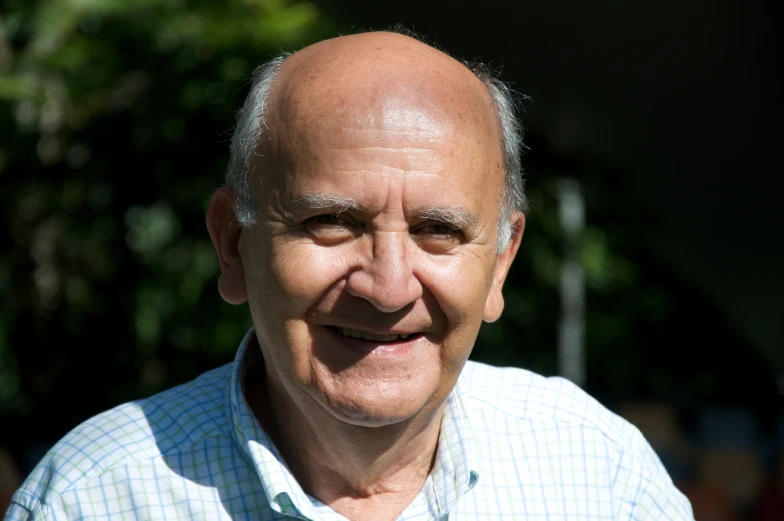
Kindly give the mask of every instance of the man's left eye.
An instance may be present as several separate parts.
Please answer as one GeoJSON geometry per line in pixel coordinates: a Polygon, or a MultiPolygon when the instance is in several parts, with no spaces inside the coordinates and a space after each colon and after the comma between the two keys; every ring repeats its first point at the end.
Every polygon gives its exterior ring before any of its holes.
{"type": "Polygon", "coordinates": [[[435,235],[455,235],[461,232],[450,225],[437,223],[431,223],[419,229],[420,233],[430,234],[435,235]]]}
{"type": "Polygon", "coordinates": [[[424,247],[428,249],[434,249],[437,251],[450,249],[465,242],[465,236],[462,230],[445,223],[434,222],[424,223],[413,230],[413,234],[417,241],[424,247]]]}

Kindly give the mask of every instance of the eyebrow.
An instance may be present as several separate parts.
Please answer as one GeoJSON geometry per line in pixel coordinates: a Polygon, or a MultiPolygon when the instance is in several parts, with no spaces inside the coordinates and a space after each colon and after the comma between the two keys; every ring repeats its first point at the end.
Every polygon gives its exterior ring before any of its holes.
{"type": "Polygon", "coordinates": [[[476,226],[478,220],[471,212],[464,208],[459,206],[449,206],[447,207],[428,207],[421,210],[418,216],[421,219],[431,220],[440,222],[456,230],[463,230],[470,229],[476,226]]]}
{"type": "Polygon", "coordinates": [[[339,214],[350,210],[357,211],[362,210],[362,206],[352,198],[333,195],[317,191],[308,191],[303,193],[300,197],[293,201],[296,213],[307,213],[313,211],[324,211],[339,214]]]}
{"type": "MultiPolygon", "coordinates": [[[[334,195],[318,191],[307,191],[293,201],[296,214],[304,214],[316,211],[321,211],[338,214],[348,211],[360,211],[365,208],[353,198],[334,195]]],[[[418,219],[436,221],[444,224],[456,230],[468,230],[476,226],[479,221],[470,211],[463,207],[455,205],[453,206],[434,206],[422,208],[417,215],[418,219]]]]}

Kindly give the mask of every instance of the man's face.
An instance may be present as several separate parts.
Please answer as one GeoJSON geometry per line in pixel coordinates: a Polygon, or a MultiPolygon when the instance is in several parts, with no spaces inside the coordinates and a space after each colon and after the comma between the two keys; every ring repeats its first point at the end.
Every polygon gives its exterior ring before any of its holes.
{"type": "Polygon", "coordinates": [[[272,386],[292,397],[300,407],[325,410],[338,419],[357,425],[378,426],[403,421],[422,411],[432,411],[447,397],[468,357],[483,319],[495,320],[502,310],[501,286],[514,252],[497,255],[496,242],[503,178],[499,139],[489,100],[479,87],[469,85],[453,96],[458,100],[435,102],[430,87],[388,79],[383,92],[375,85],[347,89],[345,85],[311,77],[311,81],[283,82],[270,101],[270,141],[265,141],[253,166],[261,177],[255,193],[259,223],[240,232],[239,248],[248,300],[272,386]]]}

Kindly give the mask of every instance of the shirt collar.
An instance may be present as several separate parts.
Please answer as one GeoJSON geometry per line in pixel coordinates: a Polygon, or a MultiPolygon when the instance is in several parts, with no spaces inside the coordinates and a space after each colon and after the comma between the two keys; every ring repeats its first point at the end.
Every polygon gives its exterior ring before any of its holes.
{"type": "Polygon", "coordinates": [[[461,498],[475,486],[479,477],[479,470],[475,438],[469,421],[468,396],[464,387],[461,383],[462,379],[458,379],[458,383],[448,397],[443,416],[435,464],[425,487],[428,505],[432,513],[438,518],[449,513],[461,498]]]}
{"type": "Polygon", "coordinates": [[[235,357],[230,390],[230,407],[232,426],[232,434],[236,443],[246,458],[256,471],[271,508],[280,514],[310,520],[318,518],[311,502],[288,468],[279,452],[250,409],[243,392],[245,379],[249,372],[263,369],[263,358],[254,356],[253,350],[260,350],[255,332],[252,327],[244,337],[235,357]]]}
{"type": "MultiPolygon", "coordinates": [[[[257,473],[270,506],[275,511],[288,516],[311,520],[319,518],[312,500],[304,491],[286,465],[278,450],[253,414],[243,394],[245,379],[250,372],[263,370],[263,358],[254,356],[253,350],[260,350],[254,329],[251,328],[242,340],[234,361],[229,398],[229,405],[234,441],[257,473]]],[[[437,518],[446,515],[463,495],[473,488],[479,476],[475,439],[470,427],[466,396],[459,381],[448,397],[442,422],[435,465],[423,489],[430,510],[437,518]]]]}

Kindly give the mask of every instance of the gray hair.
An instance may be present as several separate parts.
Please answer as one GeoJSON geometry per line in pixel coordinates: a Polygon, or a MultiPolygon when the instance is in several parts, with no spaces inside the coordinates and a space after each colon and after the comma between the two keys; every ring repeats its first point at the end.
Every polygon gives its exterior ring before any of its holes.
{"type": "MultiPolygon", "coordinates": [[[[235,192],[235,214],[238,222],[243,226],[255,225],[256,205],[252,195],[251,182],[252,176],[252,160],[265,128],[269,130],[265,120],[270,92],[283,62],[290,53],[284,53],[261,65],[253,72],[250,91],[237,116],[237,124],[230,144],[230,156],[225,183],[235,192]]],[[[522,127],[515,114],[517,104],[515,94],[507,84],[502,81],[484,64],[463,62],[487,88],[494,104],[501,134],[501,145],[504,157],[505,185],[502,195],[498,227],[497,249],[499,253],[505,249],[515,232],[509,220],[515,211],[527,212],[528,207],[524,189],[520,156],[523,145],[522,127]]]]}
{"type": "Polygon", "coordinates": [[[256,205],[252,195],[251,182],[253,175],[251,164],[262,135],[262,126],[269,130],[265,120],[269,97],[273,84],[288,53],[278,56],[256,68],[252,75],[250,91],[237,115],[237,123],[230,144],[230,155],[225,184],[232,189],[235,195],[235,216],[242,227],[255,224],[256,205]]]}

